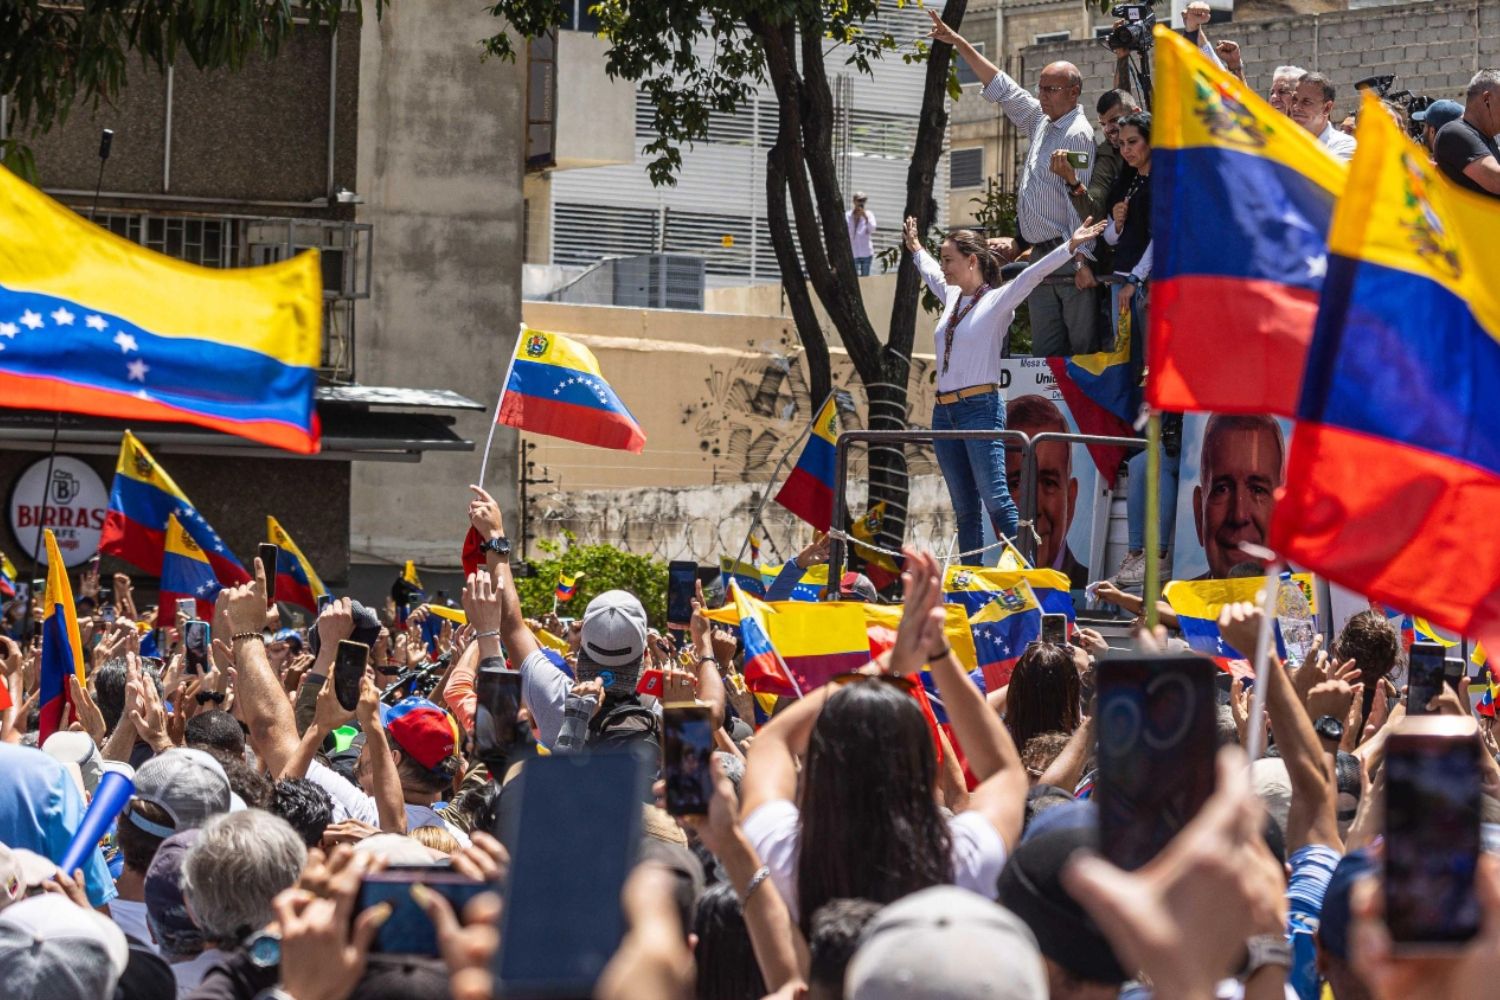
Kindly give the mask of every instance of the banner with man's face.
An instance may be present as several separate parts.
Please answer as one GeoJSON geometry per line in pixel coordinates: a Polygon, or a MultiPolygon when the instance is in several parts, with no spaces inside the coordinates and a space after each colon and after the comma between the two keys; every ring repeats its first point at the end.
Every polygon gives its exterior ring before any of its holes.
{"type": "Polygon", "coordinates": [[[1237,567],[1251,561],[1238,550],[1242,541],[1265,546],[1275,505],[1275,491],[1282,485],[1292,421],[1261,415],[1189,414],[1184,417],[1177,493],[1173,579],[1229,578],[1237,567]]]}

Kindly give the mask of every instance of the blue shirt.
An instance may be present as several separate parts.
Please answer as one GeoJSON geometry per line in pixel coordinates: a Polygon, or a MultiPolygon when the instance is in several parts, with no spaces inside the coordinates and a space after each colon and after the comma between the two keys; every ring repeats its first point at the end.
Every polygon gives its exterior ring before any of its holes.
{"type": "Polygon", "coordinates": [[[1292,965],[1288,972],[1287,985],[1294,990],[1300,1000],[1318,1000],[1320,994],[1316,960],[1315,938],[1320,922],[1322,905],[1330,881],[1342,855],[1332,848],[1322,844],[1310,844],[1293,852],[1290,857],[1291,873],[1287,888],[1288,910],[1287,938],[1292,950],[1292,965]]]}
{"type": "MultiPolygon", "coordinates": [[[[28,849],[55,862],[63,857],[86,811],[83,796],[62,764],[38,749],[0,743],[0,842],[10,847],[28,849]]],[[[97,907],[113,899],[117,893],[102,851],[96,845],[83,866],[87,896],[91,904],[97,907]]]]}

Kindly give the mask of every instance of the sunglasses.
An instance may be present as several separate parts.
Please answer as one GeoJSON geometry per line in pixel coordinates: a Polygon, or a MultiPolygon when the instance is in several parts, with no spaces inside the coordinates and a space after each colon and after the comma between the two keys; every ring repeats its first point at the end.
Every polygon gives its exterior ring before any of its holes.
{"type": "Polygon", "coordinates": [[[838,686],[844,686],[849,684],[870,681],[883,683],[895,686],[909,694],[913,693],[918,683],[909,677],[884,674],[867,674],[856,672],[851,672],[835,676],[830,682],[838,686]]]}

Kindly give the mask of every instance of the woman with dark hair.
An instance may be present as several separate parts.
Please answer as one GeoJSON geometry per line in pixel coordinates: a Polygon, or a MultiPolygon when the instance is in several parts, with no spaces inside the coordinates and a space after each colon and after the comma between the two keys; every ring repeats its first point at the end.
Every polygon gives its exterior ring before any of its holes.
{"type": "Polygon", "coordinates": [[[812,914],[831,899],[860,898],[884,903],[932,885],[952,883],[993,898],[997,875],[1020,831],[1028,783],[1015,746],[957,660],[944,635],[940,565],[929,555],[907,550],[906,604],[894,648],[879,661],[812,693],[776,716],[760,731],[750,749],[741,791],[743,831],[767,868],[772,881],[806,933],[812,914]],[[932,729],[913,695],[913,674],[929,663],[956,737],[980,783],[969,796],[968,810],[948,819],[940,809],[936,795],[938,760],[932,729]]]}
{"type": "MultiPolygon", "coordinates": [[[[1044,279],[1068,261],[1080,246],[1090,242],[1105,229],[1087,219],[1069,240],[1029,266],[1016,280],[1003,284],[999,259],[972,230],[951,231],[941,244],[939,261],[927,253],[918,237],[916,219],[908,217],[904,229],[904,241],[925,284],[944,305],[935,332],[937,367],[937,399],[930,424],[934,430],[1005,430],[1005,403],[1001,393],[1001,359],[1008,354],[1009,331],[1016,309],[1044,279]]],[[[1004,441],[996,440],[934,442],[935,454],[949,491],[957,525],[960,555],[973,553],[984,545],[980,509],[987,511],[997,536],[1013,539],[1018,527],[1018,511],[1007,487],[1004,441]]]]}
{"type": "Polygon", "coordinates": [[[1004,724],[1016,746],[1023,747],[1035,736],[1050,732],[1072,733],[1081,722],[1081,683],[1071,646],[1052,643],[1032,642],[1016,664],[1005,692],[1004,724]]]}
{"type": "Polygon", "coordinates": [[[754,952],[739,898],[730,883],[718,883],[707,889],[699,899],[692,929],[697,938],[694,953],[696,965],[696,1000],[760,1000],[768,991],[754,952]]]}

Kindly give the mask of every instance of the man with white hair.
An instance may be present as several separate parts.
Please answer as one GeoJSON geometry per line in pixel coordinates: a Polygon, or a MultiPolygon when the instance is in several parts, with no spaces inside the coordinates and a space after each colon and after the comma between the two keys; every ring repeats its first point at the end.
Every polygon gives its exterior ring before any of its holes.
{"type": "Polygon", "coordinates": [[[1276,68],[1273,74],[1268,100],[1273,107],[1284,114],[1290,115],[1291,99],[1295,92],[1298,80],[1306,74],[1306,70],[1297,66],[1285,65],[1276,68]]]}

